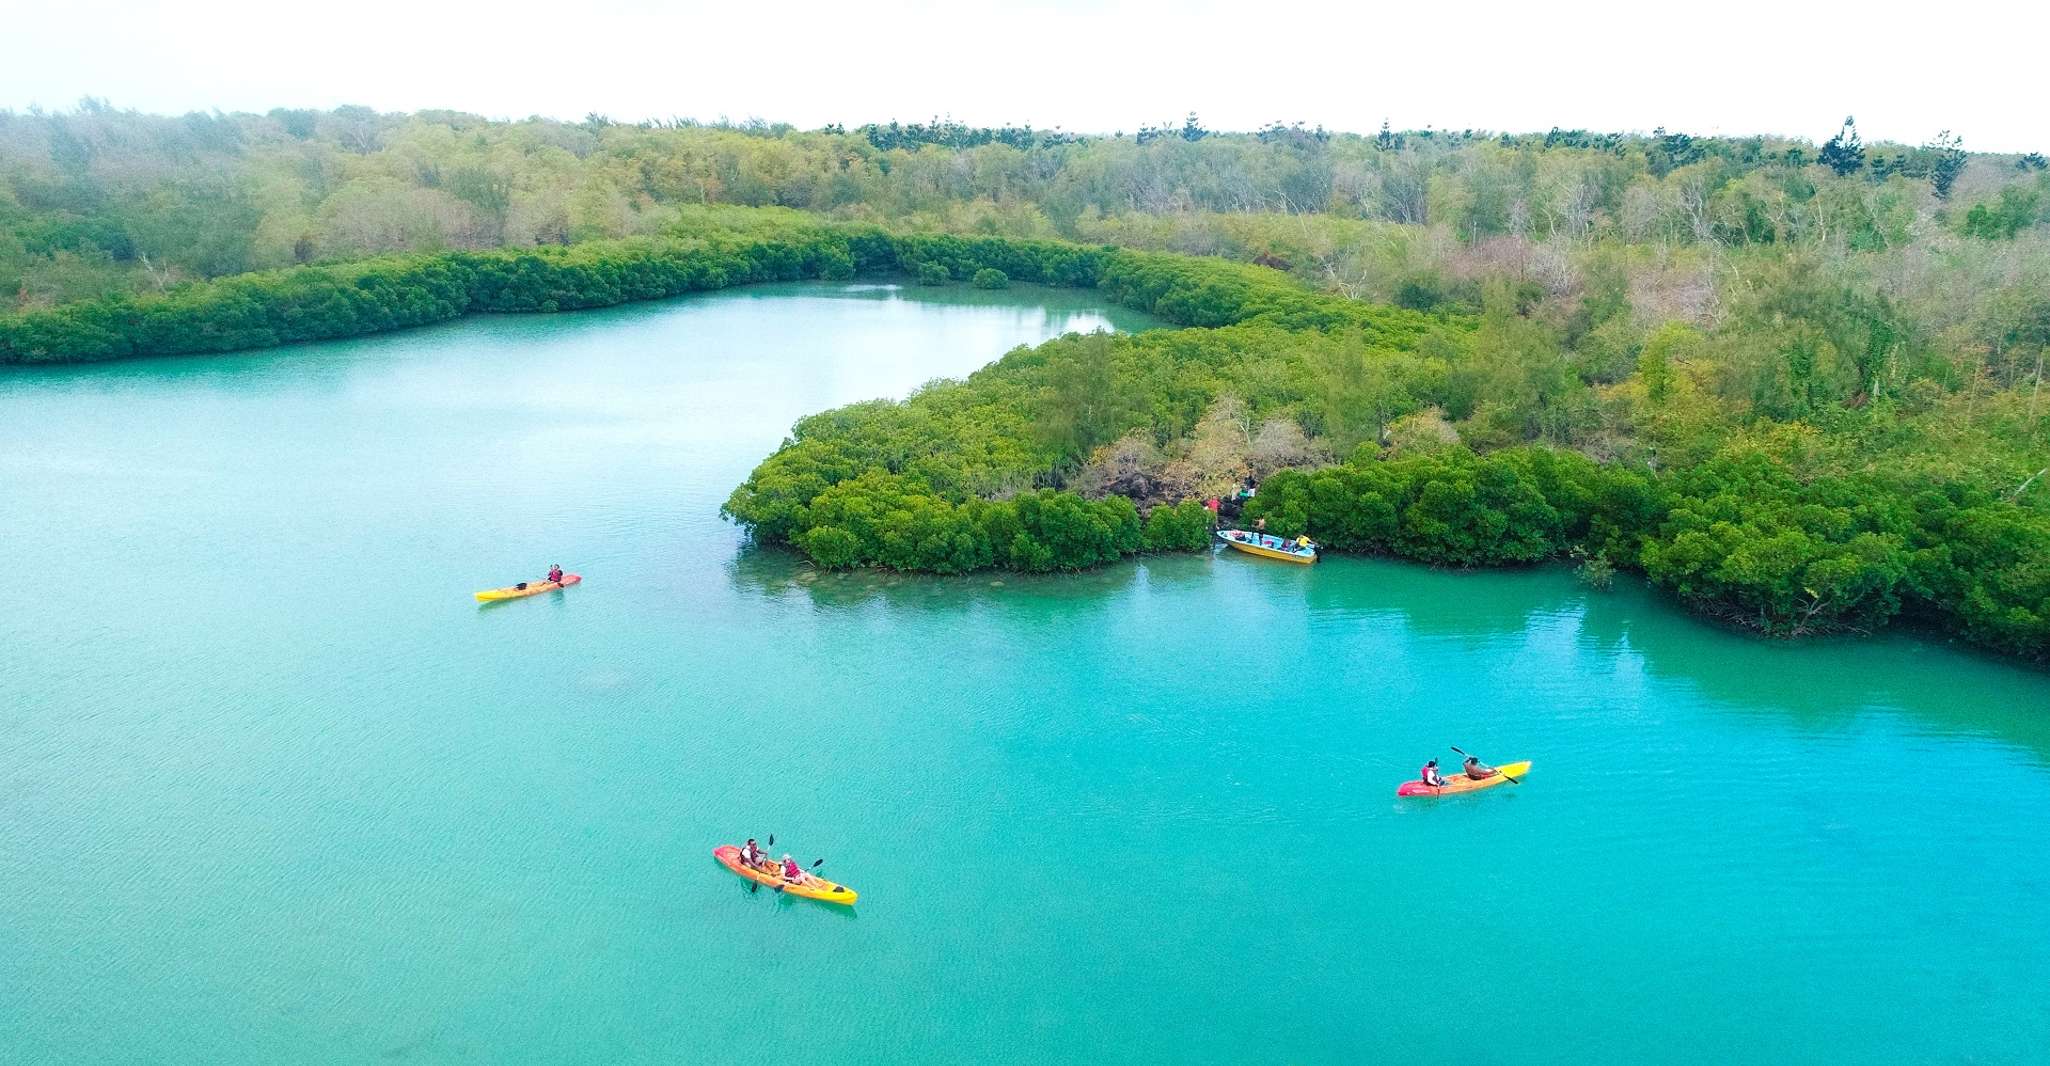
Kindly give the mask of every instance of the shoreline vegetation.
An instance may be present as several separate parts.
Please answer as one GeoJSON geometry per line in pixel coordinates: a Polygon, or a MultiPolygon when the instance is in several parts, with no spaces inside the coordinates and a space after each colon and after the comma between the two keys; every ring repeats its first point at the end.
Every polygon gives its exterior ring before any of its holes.
{"type": "Polygon", "coordinates": [[[962,381],[936,382],[904,401],[860,403],[806,418],[730,498],[724,510],[762,541],[792,545],[826,568],[870,567],[939,573],[1076,570],[1144,552],[1201,550],[1210,544],[1211,517],[1199,500],[1228,490],[1248,471],[1264,478],[1244,514],[1285,537],[1306,533],[1333,551],[1380,554],[1457,568],[1571,559],[1596,583],[1614,569],[1634,570],[1702,614],[1777,636],[1872,630],[1905,615],[2010,654],[2041,659],[2050,586],[2050,516],[1947,469],[1906,461],[1923,439],[1889,412],[1855,414],[1824,429],[1803,423],[1676,427],[1665,463],[1622,464],[1540,442],[1477,450],[1451,431],[1432,399],[1454,385],[1500,319],[1425,315],[1310,293],[1273,274],[1210,260],[1105,252],[1098,286],[1111,299],[1196,328],[1068,337],[1014,352],[962,381]],[[1358,441],[1340,461],[1333,441],[1358,441]]]}
{"type": "MultiPolygon", "coordinates": [[[[768,281],[850,280],[858,276],[917,275],[941,258],[1010,267],[1004,278],[1071,286],[1091,284],[1102,250],[1035,246],[1037,242],[980,241],[970,252],[944,250],[958,239],[891,234],[876,226],[780,225],[772,236],[716,232],[700,237],[644,237],[535,248],[393,256],[343,264],[307,266],[190,284],[165,293],[114,296],[0,317],[0,364],[49,364],[225,352],[406,329],[480,313],[548,313],[599,308],[768,281]]],[[[952,283],[953,276],[927,273],[927,283],[952,283]]]]}
{"type": "Polygon", "coordinates": [[[2041,156],[1973,156],[1943,136],[1919,147],[1863,146],[1848,120],[1827,143],[1554,132],[1538,137],[1421,131],[1360,137],[1287,126],[1225,136],[1189,122],[1112,138],[928,124],[829,130],[527,122],[335,112],[158,119],[98,107],[63,116],[0,114],[0,278],[19,277],[14,312],[0,315],[0,363],[54,363],[242,349],[406,328],[477,312],[559,312],[765,281],[885,276],[994,289],[1015,281],[1088,288],[1177,327],[1126,335],[1071,336],[1012,352],[965,379],[805,417],[723,507],[759,541],[792,545],[824,568],[1059,571],[1210,544],[1207,500],[1258,478],[1244,518],[1327,546],[1461,568],[1572,560],[1592,587],[1632,570],[1697,612],[1776,636],[1871,630],[1907,618],[2027,660],[2050,657],[2050,413],[2040,389],[2050,318],[2050,185],[2041,156]],[[381,211],[413,228],[377,230],[381,211]]]}

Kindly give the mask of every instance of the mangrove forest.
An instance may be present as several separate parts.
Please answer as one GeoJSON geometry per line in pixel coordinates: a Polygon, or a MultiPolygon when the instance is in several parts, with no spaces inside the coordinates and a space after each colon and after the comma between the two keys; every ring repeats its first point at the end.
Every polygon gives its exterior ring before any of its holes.
{"type": "Polygon", "coordinates": [[[71,113],[0,113],[0,363],[57,363],[230,351],[413,327],[473,313],[563,312],[770,280],[878,278],[923,285],[1084,287],[1171,324],[1135,335],[1074,335],[1007,353],[965,379],[808,416],[730,497],[724,510],[763,543],[790,545],[821,565],[946,573],[1069,570],[1211,543],[1209,500],[1256,481],[1246,519],[1332,548],[1462,568],[1568,560],[1593,585],[1633,572],[1702,614],[1781,637],[1917,623],[2024,659],[2050,657],[2050,403],[2040,388],[2050,333],[2050,174],[2041,155],[1976,155],[1944,133],[1920,145],[1865,145],[1848,119],[1814,141],[1648,134],[1391,131],[1352,135],[1293,125],[1222,134],[1189,120],[1104,136],[916,122],[804,131],[768,124],[498,122],[444,111],[391,116],[358,109],[157,118],[90,101],[71,113]]]}

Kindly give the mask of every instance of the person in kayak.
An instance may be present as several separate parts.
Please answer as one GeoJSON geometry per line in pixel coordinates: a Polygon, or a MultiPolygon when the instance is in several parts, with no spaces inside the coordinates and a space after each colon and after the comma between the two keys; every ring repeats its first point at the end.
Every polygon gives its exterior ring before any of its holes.
{"type": "Polygon", "coordinates": [[[564,573],[558,564],[551,564],[547,577],[547,580],[552,583],[560,583],[564,577],[564,573]]]}
{"type": "Polygon", "coordinates": [[[807,873],[786,853],[782,858],[782,873],[786,882],[793,885],[803,885],[808,879],[807,873]]]}
{"type": "Polygon", "coordinates": [[[1438,762],[1435,758],[1428,761],[1420,770],[1420,776],[1424,784],[1433,787],[1443,787],[1445,782],[1438,769],[1438,762]]]}
{"type": "Polygon", "coordinates": [[[1494,768],[1482,763],[1476,757],[1469,755],[1464,759],[1463,768],[1467,778],[1474,780],[1484,780],[1495,775],[1499,772],[1494,768]]]}
{"type": "Polygon", "coordinates": [[[765,857],[760,850],[754,838],[748,838],[745,844],[741,849],[739,857],[743,865],[757,869],[763,868],[766,862],[765,857]]]}

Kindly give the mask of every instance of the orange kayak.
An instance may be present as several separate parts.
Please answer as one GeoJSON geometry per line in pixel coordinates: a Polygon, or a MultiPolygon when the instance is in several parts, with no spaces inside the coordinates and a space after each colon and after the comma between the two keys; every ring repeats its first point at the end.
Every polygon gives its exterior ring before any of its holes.
{"type": "Polygon", "coordinates": [[[560,582],[527,582],[512,586],[481,591],[474,594],[478,601],[495,601],[526,597],[563,588],[580,582],[581,578],[577,573],[565,574],[560,582]]]}
{"type": "Polygon", "coordinates": [[[1456,770],[1444,776],[1445,784],[1441,787],[1428,786],[1420,779],[1404,782],[1397,790],[1397,796],[1434,796],[1469,792],[1492,787],[1504,783],[1508,777],[1520,778],[1528,772],[1531,765],[1530,761],[1521,761],[1496,767],[1498,774],[1479,780],[1470,779],[1462,772],[1456,770]]]}
{"type": "Polygon", "coordinates": [[[713,849],[715,858],[734,873],[757,883],[781,889],[789,894],[829,902],[852,905],[859,895],[853,890],[810,873],[801,884],[791,884],[780,874],[757,869],[741,862],[739,847],[731,845],[723,845],[713,849]]]}

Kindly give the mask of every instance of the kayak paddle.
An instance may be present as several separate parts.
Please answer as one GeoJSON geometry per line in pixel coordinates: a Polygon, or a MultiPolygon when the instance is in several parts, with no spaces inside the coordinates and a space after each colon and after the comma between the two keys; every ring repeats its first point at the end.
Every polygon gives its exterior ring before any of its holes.
{"type": "MultiPolygon", "coordinates": [[[[1520,785],[1520,781],[1506,774],[1500,774],[1503,778],[1511,783],[1520,785]]],[[[1451,750],[1461,755],[1470,757],[1469,754],[1456,746],[1450,746],[1451,750]]]]}

